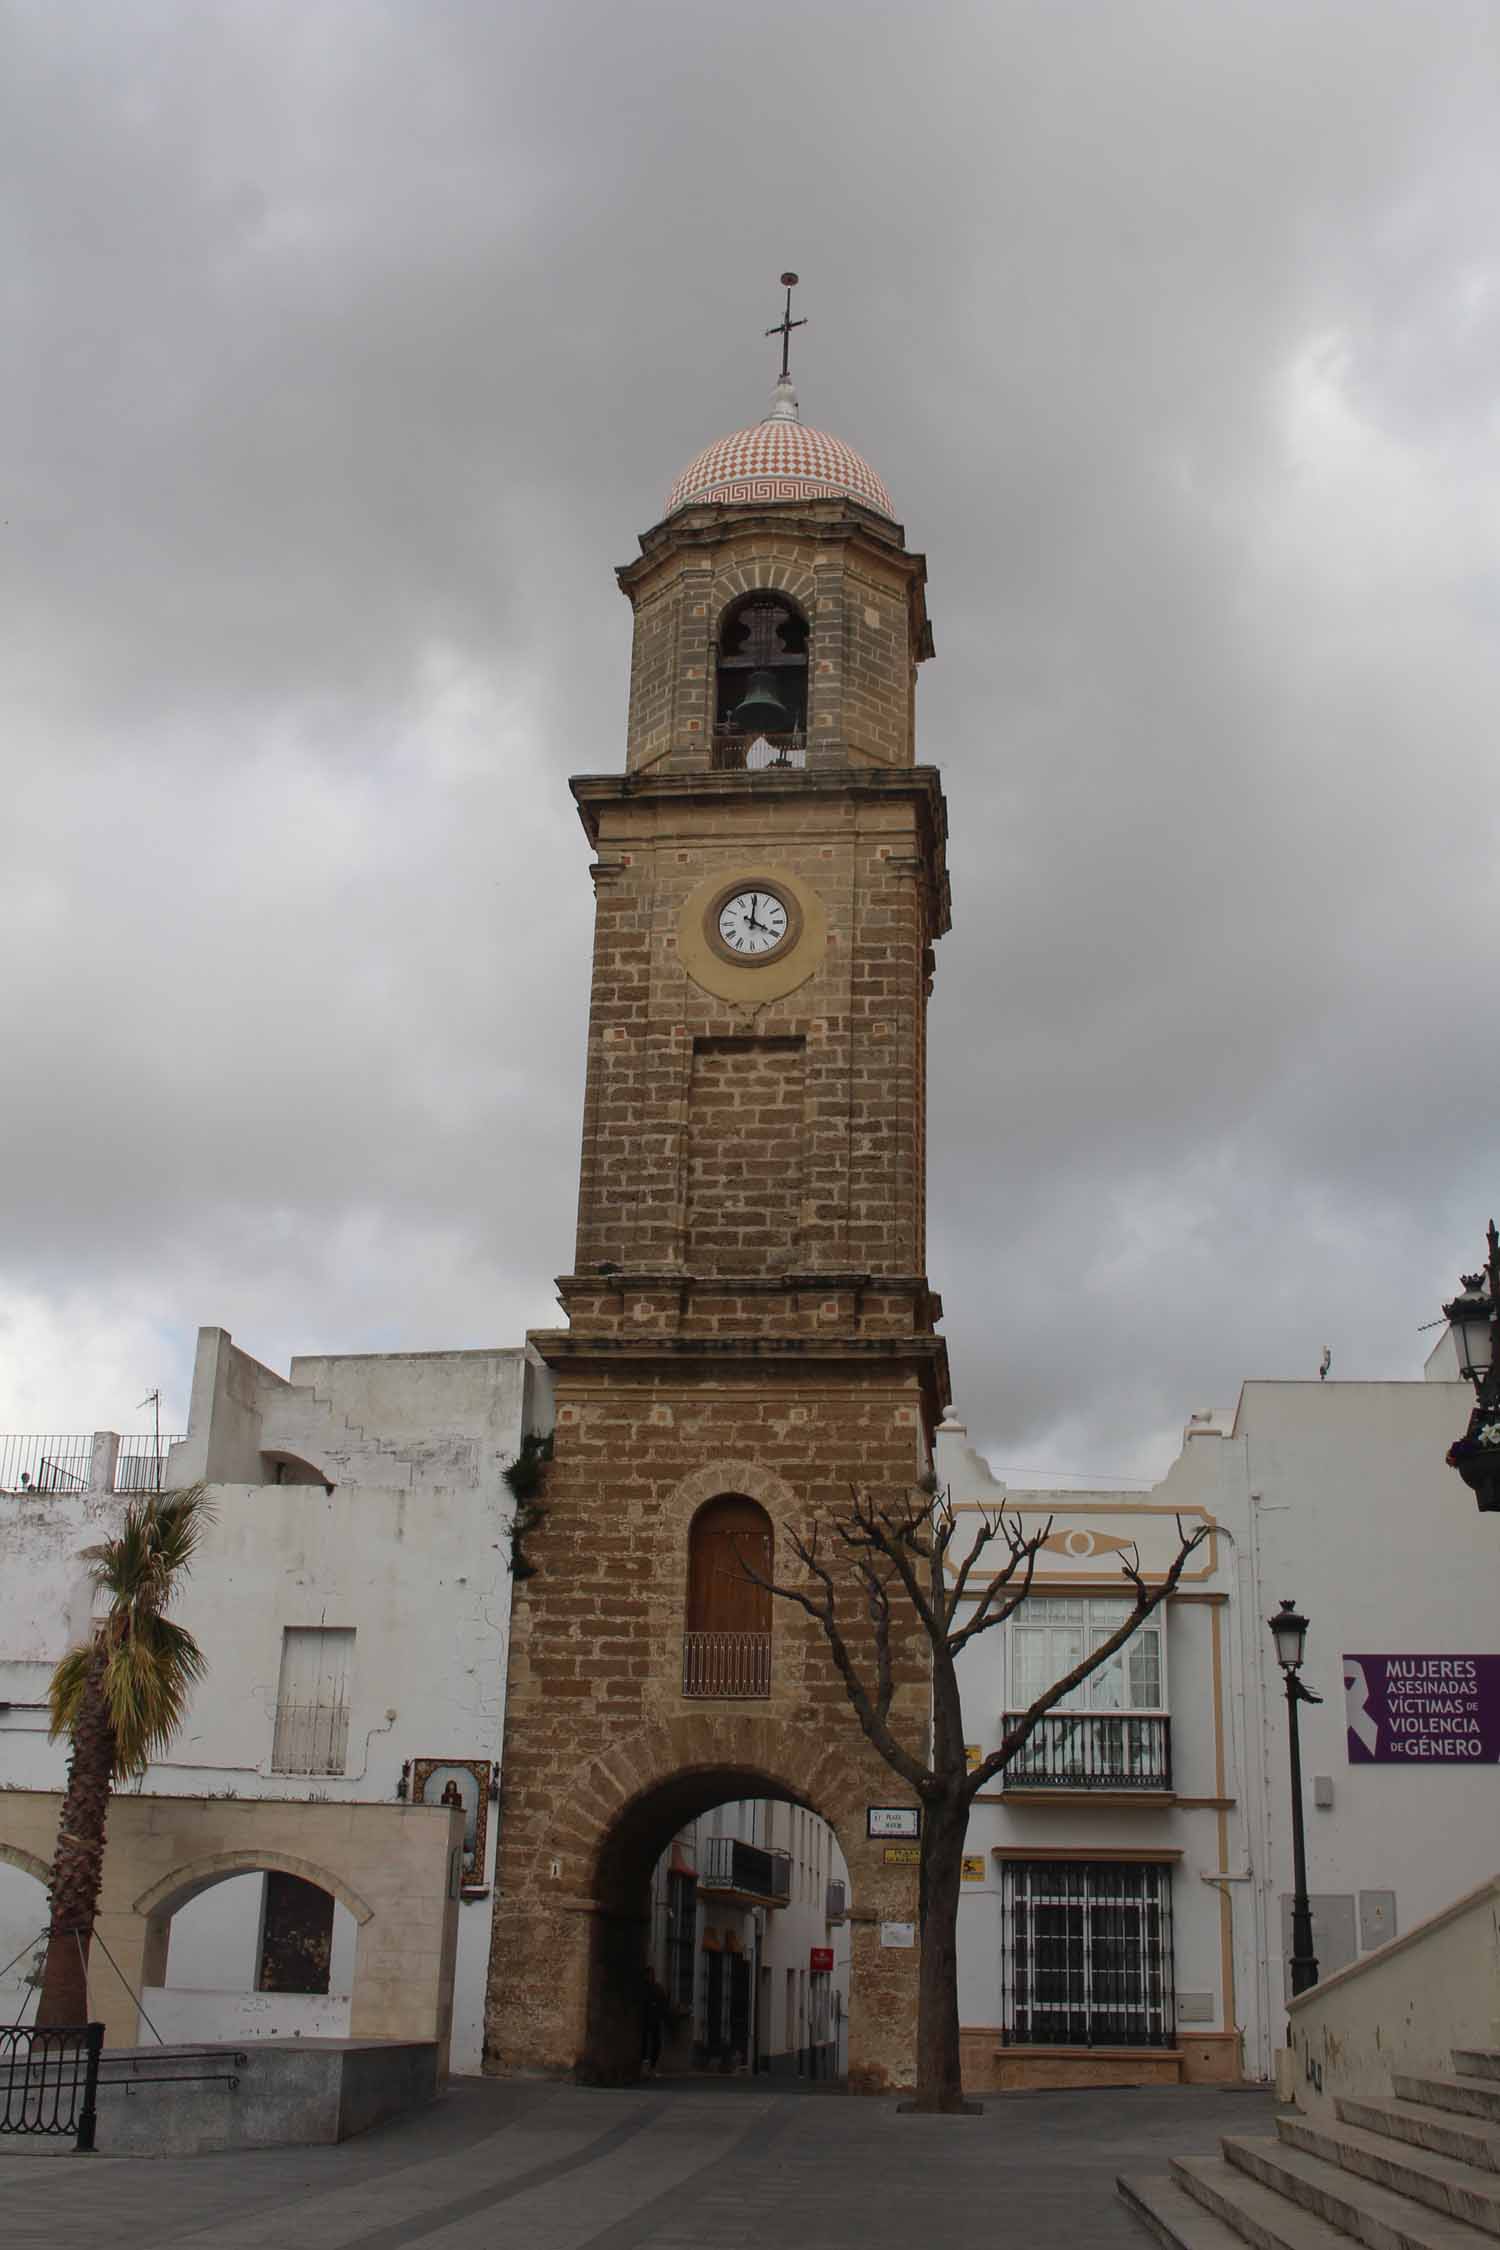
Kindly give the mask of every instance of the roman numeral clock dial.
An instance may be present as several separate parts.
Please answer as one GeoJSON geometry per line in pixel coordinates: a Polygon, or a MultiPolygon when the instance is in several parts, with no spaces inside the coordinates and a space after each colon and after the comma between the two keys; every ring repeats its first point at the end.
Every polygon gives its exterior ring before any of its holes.
{"type": "Polygon", "coordinates": [[[768,956],[783,946],[788,934],[788,916],[785,904],[772,889],[737,889],[720,907],[717,919],[718,935],[730,954],[747,959],[768,956]]]}

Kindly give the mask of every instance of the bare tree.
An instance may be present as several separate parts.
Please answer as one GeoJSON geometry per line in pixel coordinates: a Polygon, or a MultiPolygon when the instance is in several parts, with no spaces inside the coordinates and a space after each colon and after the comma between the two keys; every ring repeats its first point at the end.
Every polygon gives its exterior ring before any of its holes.
{"type": "Polygon", "coordinates": [[[1147,1584],[1136,1546],[1121,1554],[1123,1581],[1135,1591],[1132,1611],[1111,1636],[1053,1684],[1011,1725],[998,1747],[972,1769],[967,1766],[957,1660],[969,1643],[1008,1620],[1030,1592],[1038,1554],[1052,1531],[1052,1519],[1028,1533],[1019,1514],[981,1512],[972,1545],[949,1565],[960,1520],[948,1496],[928,1487],[891,1504],[855,1489],[848,1514],[821,1517],[789,1543],[808,1576],[803,1585],[765,1579],[741,1558],[748,1578],[816,1619],[861,1728],[886,1763],[918,1795],[922,1808],[919,1887],[920,1957],[916,2110],[930,2112],[964,2112],[957,1992],[956,1928],[969,1809],[977,1794],[1016,1758],[1043,1717],[1116,1653],[1177,1586],[1187,1561],[1208,1534],[1206,1523],[1189,1532],[1177,1517],[1178,1552],[1158,1583],[1147,1584]],[[898,1738],[891,1724],[897,1661],[893,1622],[897,1605],[910,1607],[930,1647],[932,1708],[927,1755],[898,1738]],[[863,1671],[839,1617],[839,1582],[852,1583],[872,1632],[863,1671]]]}

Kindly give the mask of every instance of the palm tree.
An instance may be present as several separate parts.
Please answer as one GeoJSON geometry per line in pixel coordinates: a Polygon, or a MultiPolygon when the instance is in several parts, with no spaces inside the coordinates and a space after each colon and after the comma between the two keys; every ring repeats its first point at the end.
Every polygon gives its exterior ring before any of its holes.
{"type": "Polygon", "coordinates": [[[87,1967],[101,1884],[108,1802],[112,1783],[138,1777],[170,1741],[184,1717],[192,1687],[206,1671],[204,1654],[190,1633],[165,1615],[213,1512],[202,1485],[131,1500],[118,1536],[84,1551],[94,1588],[110,1597],[107,1612],[95,1620],[88,1640],[60,1660],[50,1685],[51,1737],[70,1736],[71,1754],[50,1881],[50,1922],[37,2021],[39,2026],[81,2026],[88,2020],[87,1967]]]}

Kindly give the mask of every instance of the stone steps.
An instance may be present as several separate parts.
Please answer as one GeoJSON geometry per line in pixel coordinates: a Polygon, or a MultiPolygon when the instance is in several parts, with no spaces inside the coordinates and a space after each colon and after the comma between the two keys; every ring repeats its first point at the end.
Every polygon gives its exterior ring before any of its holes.
{"type": "Polygon", "coordinates": [[[1392,2074],[1393,2090],[1400,2099],[1420,2105],[1483,2118],[1500,2123],[1500,2083],[1482,2076],[1458,2075],[1410,2075],[1397,2071],[1392,2074]]]}
{"type": "MultiPolygon", "coordinates": [[[[1241,2250],[1246,2237],[1194,2197],[1170,2175],[1157,2175],[1117,2181],[1120,2198],[1148,2231],[1171,2250],[1241,2250]]],[[[1322,2229],[1326,2242],[1298,2244],[1297,2250],[1328,2250],[1328,2246],[1346,2242],[1329,2228],[1322,2229]]],[[[1220,2164],[1221,2171],[1228,2175],[1230,2167],[1220,2164]]]]}
{"type": "Polygon", "coordinates": [[[1403,2194],[1276,2139],[1225,2138],[1222,2145],[1228,2164],[1290,2203],[1325,2221],[1330,2227],[1367,2245],[1367,2250],[1491,2250],[1493,2234],[1418,2203],[1403,2194]]]}
{"type": "Polygon", "coordinates": [[[1122,2199],[1146,2228],[1176,2250],[1226,2250],[1245,2242],[1257,2250],[1346,2250],[1351,2240],[1369,2250],[1493,2250],[1500,2237],[1500,2049],[1455,2052],[1453,2075],[1393,2073],[1394,2095],[1336,2097],[1334,2117],[1287,2112],[1277,2116],[1275,2138],[1226,2136],[1218,2158],[1173,2158],[1169,2176],[1117,2182],[1122,2199]]]}
{"type": "Polygon", "coordinates": [[[1390,2096],[1337,2097],[1334,2108],[1340,2120],[1369,2132],[1380,2133],[1500,2174],[1500,2127],[1458,2112],[1431,2107],[1390,2096]]]}
{"type": "Polygon", "coordinates": [[[1500,2180],[1492,2171],[1348,2124],[1286,2115],[1277,2119],[1278,2136],[1284,2145],[1467,2224],[1493,2236],[1500,2235],[1500,2180]]]}

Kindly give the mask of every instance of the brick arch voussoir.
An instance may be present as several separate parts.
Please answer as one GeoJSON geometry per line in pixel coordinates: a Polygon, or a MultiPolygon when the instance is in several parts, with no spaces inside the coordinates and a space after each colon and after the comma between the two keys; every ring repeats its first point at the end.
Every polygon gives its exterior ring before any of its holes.
{"type": "Polygon", "coordinates": [[[726,610],[746,594],[763,592],[784,594],[802,610],[810,623],[814,620],[818,587],[815,574],[808,568],[789,569],[783,557],[769,556],[743,560],[721,573],[715,580],[711,602],[713,616],[712,639],[716,647],[726,610]]]}
{"type": "Polygon", "coordinates": [[[374,1909],[344,1878],[316,1863],[291,1854],[251,1847],[243,1847],[203,1857],[175,1868],[142,1891],[133,1902],[133,1911],[151,1920],[168,1915],[198,1893],[236,1874],[278,1871],[295,1876],[328,1892],[363,1925],[374,1917],[374,1909]]]}

